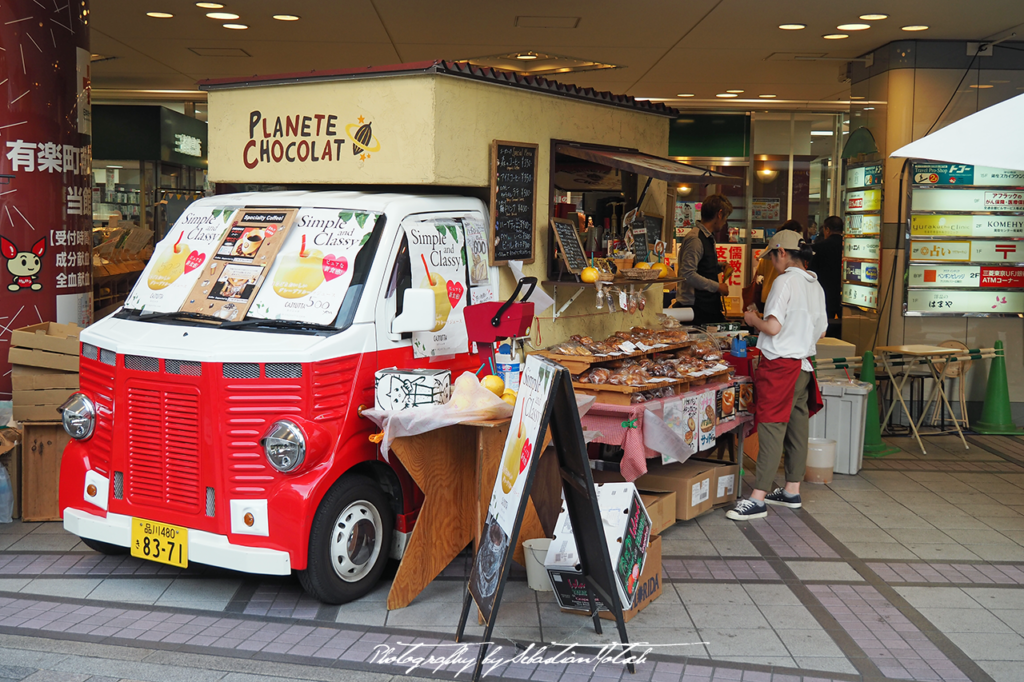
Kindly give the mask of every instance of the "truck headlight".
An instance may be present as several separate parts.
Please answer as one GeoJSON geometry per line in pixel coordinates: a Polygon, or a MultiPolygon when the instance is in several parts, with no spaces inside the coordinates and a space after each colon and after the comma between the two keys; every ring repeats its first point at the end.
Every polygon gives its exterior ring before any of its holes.
{"type": "Polygon", "coordinates": [[[281,472],[288,472],[294,470],[303,462],[306,450],[305,438],[300,428],[290,421],[282,420],[273,424],[260,442],[265,452],[266,458],[273,467],[281,472]]]}
{"type": "Polygon", "coordinates": [[[82,393],[76,393],[59,408],[64,429],[71,437],[77,440],[85,440],[92,436],[95,426],[95,407],[92,401],[82,393]]]}

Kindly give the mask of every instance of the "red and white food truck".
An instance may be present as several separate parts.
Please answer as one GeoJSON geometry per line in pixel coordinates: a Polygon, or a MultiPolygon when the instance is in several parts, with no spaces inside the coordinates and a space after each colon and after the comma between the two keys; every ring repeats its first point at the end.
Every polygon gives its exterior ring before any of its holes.
{"type": "Polygon", "coordinates": [[[462,312],[472,298],[497,289],[496,272],[477,247],[489,218],[481,200],[457,196],[291,191],[214,196],[193,203],[160,244],[122,309],[81,332],[80,389],[63,408],[62,419],[73,439],[62,456],[60,502],[65,528],[102,553],[126,553],[182,567],[193,562],[253,573],[284,575],[296,570],[305,589],[326,603],[342,603],[362,596],[378,582],[389,556],[399,557],[423,497],[395,457],[387,462],[369,436],[379,430],[359,412],[374,405],[374,372],[388,367],[475,370],[462,312]]]}

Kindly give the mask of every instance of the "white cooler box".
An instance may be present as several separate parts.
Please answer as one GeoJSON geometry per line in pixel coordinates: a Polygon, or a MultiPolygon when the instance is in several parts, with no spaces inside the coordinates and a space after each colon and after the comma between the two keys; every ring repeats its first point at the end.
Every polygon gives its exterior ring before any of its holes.
{"type": "Polygon", "coordinates": [[[872,389],[870,384],[858,381],[840,380],[826,378],[818,382],[825,407],[809,421],[809,437],[827,439],[836,441],[836,460],[834,473],[851,475],[859,472],[862,464],[867,397],[872,389]]]}

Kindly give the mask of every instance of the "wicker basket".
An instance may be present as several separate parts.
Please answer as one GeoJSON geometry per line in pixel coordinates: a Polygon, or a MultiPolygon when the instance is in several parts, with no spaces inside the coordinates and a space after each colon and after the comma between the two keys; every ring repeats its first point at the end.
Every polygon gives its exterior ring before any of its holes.
{"type": "Polygon", "coordinates": [[[630,269],[620,270],[621,274],[627,279],[648,281],[649,280],[655,280],[659,278],[659,270],[649,269],[632,268],[630,269]]]}
{"type": "Polygon", "coordinates": [[[609,282],[614,281],[615,277],[614,273],[609,273],[599,272],[598,281],[605,282],[609,282]]]}

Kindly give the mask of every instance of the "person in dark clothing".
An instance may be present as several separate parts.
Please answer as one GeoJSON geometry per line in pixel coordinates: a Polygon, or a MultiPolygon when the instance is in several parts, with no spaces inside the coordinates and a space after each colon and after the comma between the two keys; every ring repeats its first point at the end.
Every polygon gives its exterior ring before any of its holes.
{"type": "Polygon", "coordinates": [[[694,314],[693,324],[700,325],[724,322],[722,296],[728,295],[729,289],[727,282],[732,273],[731,266],[718,262],[715,235],[725,227],[733,208],[726,196],[716,194],[708,197],[702,202],[700,222],[688,232],[682,241],[678,257],[680,282],[678,289],[677,302],[684,307],[692,307],[694,314]]]}
{"type": "Polygon", "coordinates": [[[825,293],[827,319],[831,320],[841,317],[843,237],[844,223],[841,217],[831,215],[822,222],[823,240],[813,245],[814,255],[809,266],[809,270],[817,274],[820,283],[825,293]]]}

